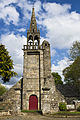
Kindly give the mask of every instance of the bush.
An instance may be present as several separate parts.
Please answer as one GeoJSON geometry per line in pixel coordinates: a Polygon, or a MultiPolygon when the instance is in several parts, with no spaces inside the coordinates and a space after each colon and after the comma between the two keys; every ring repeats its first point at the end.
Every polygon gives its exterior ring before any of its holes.
{"type": "Polygon", "coordinates": [[[59,102],[59,110],[62,111],[66,111],[67,109],[67,108],[65,103],[61,102],[60,104],[59,102]]]}
{"type": "Polygon", "coordinates": [[[80,111],[80,105],[77,109],[77,111],[80,111]]]}
{"type": "Polygon", "coordinates": [[[0,84],[0,96],[4,94],[7,90],[4,86],[0,84]]]}

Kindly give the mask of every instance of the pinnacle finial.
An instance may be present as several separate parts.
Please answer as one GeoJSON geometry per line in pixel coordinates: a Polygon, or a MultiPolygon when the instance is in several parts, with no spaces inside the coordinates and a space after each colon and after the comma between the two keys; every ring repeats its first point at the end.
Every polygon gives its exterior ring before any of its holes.
{"type": "Polygon", "coordinates": [[[32,9],[32,19],[36,18],[35,17],[35,12],[33,7],[32,9]]]}
{"type": "Polygon", "coordinates": [[[32,11],[31,22],[30,27],[30,31],[37,31],[37,27],[35,15],[35,10],[33,6],[32,11]]]}

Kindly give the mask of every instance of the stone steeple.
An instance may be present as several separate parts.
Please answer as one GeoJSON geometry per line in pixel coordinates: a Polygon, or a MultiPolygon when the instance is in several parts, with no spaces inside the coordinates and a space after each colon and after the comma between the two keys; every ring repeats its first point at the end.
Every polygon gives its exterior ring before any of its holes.
{"type": "Polygon", "coordinates": [[[35,14],[34,7],[32,9],[32,14],[31,19],[30,28],[31,29],[27,30],[27,45],[30,47],[28,48],[36,49],[36,48],[40,49],[40,32],[41,31],[37,30],[37,26],[35,14]]]}
{"type": "Polygon", "coordinates": [[[37,32],[37,26],[36,21],[34,8],[32,8],[32,13],[30,26],[30,31],[33,32],[37,32]]]}

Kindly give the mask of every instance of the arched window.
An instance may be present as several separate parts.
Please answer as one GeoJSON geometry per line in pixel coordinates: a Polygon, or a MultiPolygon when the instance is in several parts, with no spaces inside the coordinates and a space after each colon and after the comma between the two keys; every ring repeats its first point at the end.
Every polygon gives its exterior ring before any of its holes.
{"type": "Polygon", "coordinates": [[[34,43],[35,47],[33,48],[38,49],[39,45],[39,39],[37,35],[34,37],[34,43]]]}
{"type": "Polygon", "coordinates": [[[38,45],[37,46],[39,45],[39,40],[37,34],[34,38],[34,45],[38,45]]]}
{"type": "Polygon", "coordinates": [[[33,37],[34,36],[30,35],[28,41],[28,45],[33,45],[33,37]]]}

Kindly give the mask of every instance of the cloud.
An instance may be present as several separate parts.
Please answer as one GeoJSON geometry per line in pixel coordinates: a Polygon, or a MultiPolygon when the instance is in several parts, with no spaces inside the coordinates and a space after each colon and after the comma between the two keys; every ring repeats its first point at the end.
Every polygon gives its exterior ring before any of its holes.
{"type": "Polygon", "coordinates": [[[53,48],[57,48],[61,49],[66,48],[70,48],[73,42],[77,40],[80,41],[80,32],[79,34],[80,30],[80,14],[75,11],[70,12],[71,8],[71,5],[63,4],[63,5],[55,3],[45,3],[44,5],[43,3],[43,8],[44,8],[46,12],[45,13],[43,12],[41,17],[40,15],[40,18],[38,22],[38,24],[43,25],[42,27],[45,27],[47,32],[46,31],[46,36],[48,40],[51,44],[52,49],[53,48]]]}
{"type": "Polygon", "coordinates": [[[60,61],[58,61],[57,65],[52,64],[51,68],[52,72],[58,72],[59,74],[62,78],[63,81],[64,79],[62,71],[71,64],[72,64],[73,61],[70,61],[67,57],[63,57],[65,58],[60,61]]]}
{"type": "Polygon", "coordinates": [[[31,16],[32,7],[32,3],[27,1],[28,0],[22,0],[24,1],[20,0],[19,0],[17,4],[17,6],[19,6],[23,14],[23,18],[25,18],[23,20],[25,21],[30,20],[31,16]]]}
{"type": "Polygon", "coordinates": [[[1,11],[0,14],[0,18],[2,18],[6,24],[9,24],[11,22],[16,25],[17,25],[17,24],[19,20],[19,14],[14,7],[9,7],[11,6],[7,7],[6,7],[1,10],[0,11],[1,11]]]}
{"type": "MultiPolygon", "coordinates": [[[[33,2],[32,1],[24,0],[6,0],[8,1],[4,0],[1,0],[0,3],[0,19],[3,19],[6,24],[10,24],[11,22],[15,25],[22,24],[24,25],[25,22],[24,21],[28,22],[31,18],[31,14],[33,5],[33,2]],[[23,14],[23,18],[20,16],[19,12],[21,12],[23,14]],[[16,7],[19,7],[21,11],[17,10],[19,9],[16,10],[16,7]],[[22,22],[20,23],[19,24],[19,20],[22,18],[22,22]]],[[[37,17],[38,15],[41,10],[41,2],[38,0],[39,1],[35,1],[34,5],[35,9],[35,13],[37,17]]]]}
{"type": "Polygon", "coordinates": [[[20,77],[12,77],[9,82],[3,83],[3,82],[0,77],[0,83],[4,86],[9,89],[14,85],[17,83],[15,82],[17,82],[22,78],[20,77]]]}
{"type": "Polygon", "coordinates": [[[10,24],[11,21],[13,24],[17,25],[17,24],[19,21],[19,14],[16,9],[16,8],[10,5],[11,3],[15,3],[18,1],[16,0],[6,0],[8,1],[5,0],[4,1],[0,1],[0,19],[3,19],[6,24],[10,24]]]}
{"type": "MultiPolygon", "coordinates": [[[[58,3],[45,3],[41,4],[41,2],[39,0],[34,3],[35,8],[35,12],[38,24],[43,27],[42,29],[46,28],[46,34],[45,38],[47,38],[51,45],[52,49],[55,48],[63,49],[64,48],[70,48],[73,42],[77,40],[80,41],[80,33],[79,35],[80,27],[80,14],[75,11],[71,11],[71,5],[69,4],[62,4],[62,5],[58,3]],[[42,8],[43,6],[43,10],[42,8]]],[[[8,0],[6,3],[6,0],[0,2],[0,18],[2,18],[6,24],[10,24],[10,22],[11,22],[16,25],[18,24],[22,24],[26,23],[23,21],[29,21],[31,19],[32,3],[31,1],[21,0],[8,0]],[[23,14],[23,19],[21,23],[19,23],[19,20],[20,20],[19,16],[19,11],[16,10],[16,6],[12,6],[12,3],[16,3],[19,8],[20,6],[21,11],[23,14]]],[[[25,31],[24,29],[20,29],[19,32],[21,32],[25,31]]]]}
{"type": "Polygon", "coordinates": [[[25,28],[21,28],[17,30],[20,32],[25,32],[27,30],[25,28]]]}
{"type": "Polygon", "coordinates": [[[54,49],[51,50],[51,55],[52,57],[55,56],[56,52],[56,50],[54,49]]]}
{"type": "MultiPolygon", "coordinates": [[[[69,49],[74,41],[77,40],[79,40],[80,42],[80,14],[75,11],[71,11],[71,5],[67,4],[63,4],[63,5],[55,3],[45,3],[41,4],[41,2],[37,0],[34,5],[35,7],[35,13],[37,20],[38,26],[42,28],[42,33],[44,30],[45,34],[45,35],[41,36],[41,43],[42,43],[44,39],[48,40],[51,46],[51,56],[54,57],[54,56],[56,53],[56,52],[55,48],[60,49],[67,48],[69,49]]],[[[25,32],[25,30],[23,26],[23,22],[25,25],[27,20],[28,22],[31,18],[32,4],[32,2],[25,0],[0,0],[0,19],[3,19],[6,24],[10,24],[11,22],[16,25],[21,25],[22,23],[21,29],[17,29],[18,32],[25,32]],[[18,8],[19,6],[22,14],[23,14],[23,18],[20,18],[20,15],[18,10],[16,9],[16,4],[17,5],[18,8]],[[15,7],[12,3],[16,3],[15,7]],[[19,21],[22,20],[22,22],[19,21]]],[[[14,62],[14,70],[20,75],[22,75],[23,67],[23,53],[22,49],[24,44],[26,44],[27,39],[26,38],[24,35],[16,34],[15,35],[15,31],[12,33],[8,33],[1,35],[1,43],[5,45],[9,52],[14,62]]],[[[66,57],[60,61],[59,60],[57,65],[52,64],[52,71],[57,71],[61,76],[62,74],[62,70],[69,65],[67,61],[69,60],[66,57]]]]}
{"type": "Polygon", "coordinates": [[[14,67],[14,71],[18,73],[18,77],[23,76],[23,64],[15,64],[14,67]]]}
{"type": "Polygon", "coordinates": [[[46,11],[48,16],[52,17],[53,16],[64,15],[68,13],[69,9],[71,9],[71,6],[68,4],[63,4],[63,5],[55,3],[45,3],[44,2],[43,7],[46,11]]]}
{"type": "Polygon", "coordinates": [[[17,0],[6,0],[8,1],[4,0],[0,0],[0,8],[2,8],[11,4],[12,3],[17,3],[19,1],[17,0]]]}
{"type": "Polygon", "coordinates": [[[40,37],[40,44],[42,44],[42,42],[47,38],[43,37],[40,37]]]}
{"type": "MultiPolygon", "coordinates": [[[[25,0],[21,1],[23,0],[19,0],[19,2],[17,4],[20,8],[24,16],[23,19],[23,21],[30,21],[32,12],[33,2],[32,1],[28,1],[28,0],[27,1],[25,0]]],[[[41,2],[38,0],[34,2],[35,14],[38,19],[39,15],[39,14],[42,9],[41,8],[41,2]]]]}

